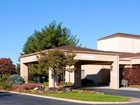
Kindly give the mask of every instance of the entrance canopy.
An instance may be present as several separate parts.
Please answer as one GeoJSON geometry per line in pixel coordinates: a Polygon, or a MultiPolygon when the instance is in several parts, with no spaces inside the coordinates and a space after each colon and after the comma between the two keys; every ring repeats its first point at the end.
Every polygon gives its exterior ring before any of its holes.
{"type": "MultiPolygon", "coordinates": [[[[70,46],[60,46],[62,47],[57,47],[52,49],[46,50],[45,50],[42,52],[48,53],[49,50],[59,50],[65,52],[69,50],[72,50],[76,55],[74,59],[78,61],[75,66],[76,69],[75,74],[75,83],[74,83],[76,87],[80,87],[81,85],[81,65],[86,64],[102,64],[111,65],[110,76],[110,88],[114,89],[118,89],[119,87],[119,57],[118,53],[113,52],[103,51],[91,49],[78,47],[70,46]]],[[[20,67],[21,65],[20,71],[20,75],[24,78],[27,83],[28,81],[28,64],[31,63],[37,62],[37,55],[40,53],[38,52],[34,53],[21,56],[20,61],[20,67]]],[[[51,87],[52,82],[52,78],[50,77],[49,78],[49,87],[51,87]]],[[[50,71],[49,73],[51,73],[50,71]]],[[[48,75],[50,76],[50,74],[48,75]]]]}

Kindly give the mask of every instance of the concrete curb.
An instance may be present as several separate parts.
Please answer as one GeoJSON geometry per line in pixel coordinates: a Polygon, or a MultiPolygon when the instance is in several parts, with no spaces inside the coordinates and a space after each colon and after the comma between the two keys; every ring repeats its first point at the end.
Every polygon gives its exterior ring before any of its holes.
{"type": "Polygon", "coordinates": [[[55,100],[64,101],[76,103],[89,104],[129,104],[140,103],[140,99],[134,98],[138,101],[123,102],[95,102],[91,101],[93,102],[89,101],[83,101],[71,99],[58,98],[54,97],[46,96],[39,95],[26,93],[23,93],[11,91],[4,91],[2,92],[7,92],[15,94],[25,95],[30,96],[42,98],[45,98],[55,100]]]}

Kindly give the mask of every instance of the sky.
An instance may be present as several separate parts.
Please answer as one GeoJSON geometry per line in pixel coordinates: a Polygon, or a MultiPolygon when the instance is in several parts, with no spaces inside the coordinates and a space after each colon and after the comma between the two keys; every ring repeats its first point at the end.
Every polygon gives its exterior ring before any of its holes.
{"type": "Polygon", "coordinates": [[[96,49],[96,45],[97,39],[98,39],[104,36],[110,35],[114,33],[120,32],[125,33],[136,34],[140,35],[140,0],[0,0],[0,58],[11,58],[14,64],[17,64],[25,42],[26,42],[27,38],[33,34],[35,30],[39,31],[50,23],[54,20],[58,23],[63,23],[63,25],[71,30],[71,34],[76,35],[83,47],[92,48],[92,49],[96,49]]]}

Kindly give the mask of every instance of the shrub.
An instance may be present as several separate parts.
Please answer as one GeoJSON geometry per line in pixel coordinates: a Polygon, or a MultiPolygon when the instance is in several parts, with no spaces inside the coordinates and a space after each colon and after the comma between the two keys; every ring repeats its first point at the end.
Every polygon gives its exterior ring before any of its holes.
{"type": "Polygon", "coordinates": [[[0,77],[0,82],[4,82],[9,78],[10,74],[6,73],[8,74],[1,74],[0,77]]]}
{"type": "Polygon", "coordinates": [[[48,87],[49,83],[48,85],[48,82],[44,82],[43,85],[44,87],[48,87]]]}
{"type": "Polygon", "coordinates": [[[10,89],[14,91],[19,91],[30,90],[35,88],[38,87],[38,88],[42,86],[41,85],[40,83],[25,83],[27,84],[17,85],[14,86],[10,89]]]}
{"type": "Polygon", "coordinates": [[[6,90],[10,89],[11,86],[5,83],[1,82],[0,85],[0,90],[6,90]]]}
{"type": "Polygon", "coordinates": [[[66,82],[65,85],[67,87],[73,86],[73,83],[69,82],[66,82]]]}
{"type": "Polygon", "coordinates": [[[15,85],[20,85],[24,83],[25,82],[23,78],[19,75],[17,74],[13,74],[15,75],[11,75],[7,80],[7,84],[12,86],[15,85]]]}

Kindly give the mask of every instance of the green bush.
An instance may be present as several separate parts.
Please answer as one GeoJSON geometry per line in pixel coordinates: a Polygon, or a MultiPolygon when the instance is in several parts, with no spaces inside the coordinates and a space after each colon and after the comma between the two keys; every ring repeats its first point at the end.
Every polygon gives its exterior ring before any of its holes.
{"type": "Polygon", "coordinates": [[[44,82],[43,85],[44,87],[48,87],[49,83],[48,85],[48,82],[44,82]]]}
{"type": "Polygon", "coordinates": [[[16,85],[20,85],[25,83],[24,79],[19,75],[17,74],[13,74],[15,75],[11,75],[7,80],[7,84],[11,86],[16,85]]]}
{"type": "Polygon", "coordinates": [[[1,82],[0,85],[0,90],[6,90],[10,89],[11,86],[3,82],[1,82]]]}
{"type": "Polygon", "coordinates": [[[66,87],[73,86],[73,83],[69,82],[66,82],[65,85],[66,87]]]}
{"type": "Polygon", "coordinates": [[[0,77],[0,82],[4,82],[9,78],[10,74],[6,73],[8,74],[1,74],[0,77]]]}

